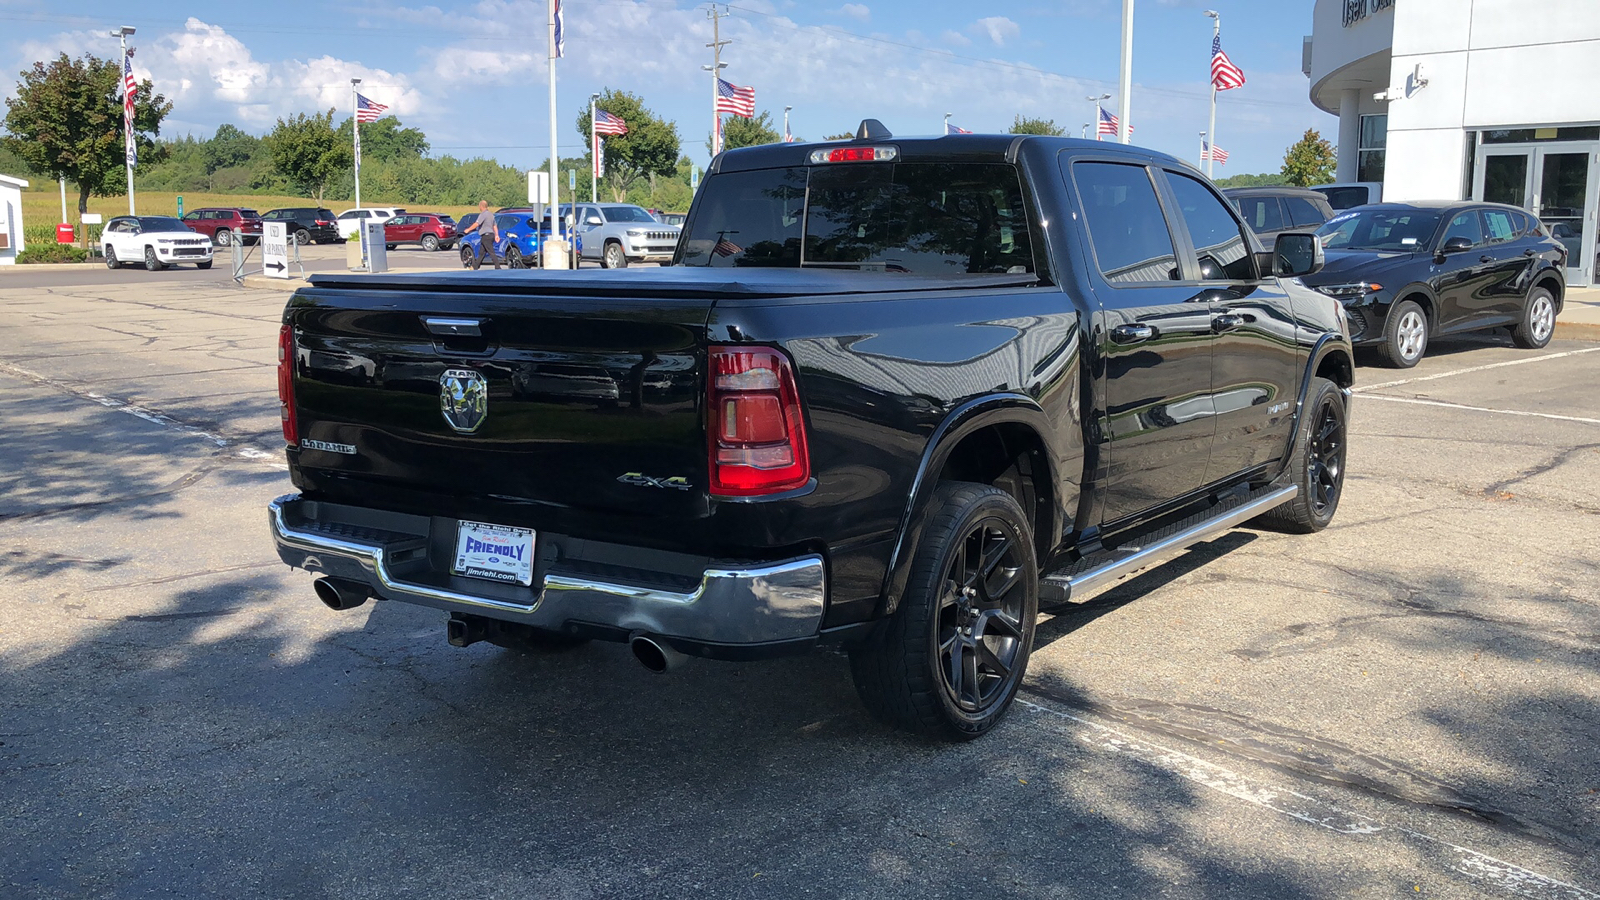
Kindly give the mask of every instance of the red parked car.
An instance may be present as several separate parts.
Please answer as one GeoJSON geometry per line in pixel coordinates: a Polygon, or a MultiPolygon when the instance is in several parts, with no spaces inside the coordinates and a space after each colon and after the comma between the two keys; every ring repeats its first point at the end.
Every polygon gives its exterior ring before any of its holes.
{"type": "Polygon", "coordinates": [[[390,218],[385,224],[386,247],[391,250],[400,244],[417,244],[427,251],[447,250],[453,247],[460,238],[455,221],[451,216],[443,214],[407,213],[390,218]]]}
{"type": "Polygon", "coordinates": [[[187,213],[182,220],[191,230],[209,236],[216,246],[230,246],[236,237],[243,243],[248,244],[258,242],[262,233],[262,220],[256,210],[241,208],[200,208],[187,213]]]}

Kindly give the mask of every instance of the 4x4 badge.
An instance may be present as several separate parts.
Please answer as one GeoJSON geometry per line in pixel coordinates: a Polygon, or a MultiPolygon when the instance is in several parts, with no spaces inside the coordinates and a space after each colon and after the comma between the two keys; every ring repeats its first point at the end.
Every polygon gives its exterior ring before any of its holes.
{"type": "Polygon", "coordinates": [[[447,369],[441,374],[439,399],[442,415],[448,425],[457,432],[470,433],[476,431],[487,417],[487,385],[482,373],[468,369],[447,369]]]}

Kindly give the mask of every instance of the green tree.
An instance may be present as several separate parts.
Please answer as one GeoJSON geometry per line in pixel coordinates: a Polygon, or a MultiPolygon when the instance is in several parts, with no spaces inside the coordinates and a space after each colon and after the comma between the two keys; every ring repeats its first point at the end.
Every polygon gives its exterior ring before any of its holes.
{"type": "Polygon", "coordinates": [[[204,144],[203,154],[206,174],[211,174],[219,169],[246,165],[261,153],[263,148],[261,139],[246,133],[232,124],[225,123],[219,125],[213,137],[204,144]]]}
{"type": "MultiPolygon", "coordinates": [[[[732,149],[781,142],[782,136],[773,125],[769,111],[763,110],[754,119],[731,115],[724,120],[723,131],[723,149],[732,149]]],[[[708,154],[712,148],[711,136],[708,134],[705,144],[708,154]]]]}
{"type": "Polygon", "coordinates": [[[330,108],[325,114],[311,114],[299,113],[288,119],[280,118],[265,140],[274,168],[298,189],[310,193],[319,204],[330,181],[352,166],[352,147],[340,139],[332,124],[334,110],[330,108]]]}
{"type": "MultiPolygon", "coordinates": [[[[680,151],[680,141],[675,123],[663,120],[643,105],[642,97],[624,91],[605,89],[597,102],[598,108],[625,121],[628,134],[601,136],[606,172],[602,182],[614,201],[623,201],[636,182],[643,178],[653,186],[658,177],[675,175],[680,151]]],[[[587,146],[590,135],[590,113],[586,107],[575,123],[587,146]]]]}
{"type": "Polygon", "coordinates": [[[843,133],[828,135],[823,138],[824,141],[835,141],[850,140],[854,139],[854,131],[848,131],[843,133]]]}
{"type": "MultiPolygon", "coordinates": [[[[363,164],[369,160],[390,161],[405,158],[417,158],[425,156],[430,146],[425,134],[420,129],[403,127],[396,116],[386,116],[374,122],[362,124],[361,133],[363,164]]],[[[337,133],[341,141],[347,146],[353,146],[353,118],[346,118],[339,126],[337,133]]]]}
{"type": "MultiPolygon", "coordinates": [[[[89,196],[110,196],[125,192],[122,105],[117,95],[122,70],[118,61],[100,59],[87,54],[75,60],[63,53],[51,63],[38,62],[23,72],[14,97],[6,100],[5,134],[0,144],[20,158],[31,169],[55,179],[66,178],[78,185],[80,214],[86,211],[89,196]]],[[[157,162],[163,149],[153,141],[161,122],[172,109],[172,103],[154,92],[149,79],[136,87],[134,125],[140,167],[157,162]]]]}
{"type": "Polygon", "coordinates": [[[1025,117],[1019,114],[1014,117],[1014,122],[1008,132],[1012,134],[1024,134],[1054,136],[1062,136],[1066,133],[1062,126],[1058,126],[1052,119],[1034,118],[1025,117]]]}
{"type": "Polygon", "coordinates": [[[1337,158],[1335,148],[1314,129],[1308,129],[1300,140],[1287,150],[1281,172],[1289,184],[1302,187],[1329,182],[1335,175],[1337,158]]]}
{"type": "Polygon", "coordinates": [[[1216,180],[1215,184],[1221,188],[1253,187],[1264,186],[1274,186],[1287,184],[1287,180],[1281,172],[1253,174],[1239,174],[1216,180]]]}

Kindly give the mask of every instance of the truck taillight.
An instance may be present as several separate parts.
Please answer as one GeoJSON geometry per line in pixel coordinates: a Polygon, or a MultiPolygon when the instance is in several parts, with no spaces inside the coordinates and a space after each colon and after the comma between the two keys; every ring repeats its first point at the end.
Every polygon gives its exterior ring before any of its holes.
{"type": "Polygon", "coordinates": [[[283,437],[289,446],[298,446],[298,430],[296,417],[293,378],[295,365],[293,332],[291,326],[286,324],[281,326],[278,344],[278,366],[277,371],[281,421],[283,437]]]}
{"type": "Polygon", "coordinates": [[[745,497],[776,493],[803,487],[811,478],[804,421],[793,366],[785,355],[776,349],[763,347],[712,346],[708,354],[708,380],[707,429],[710,460],[710,494],[745,497]]]}

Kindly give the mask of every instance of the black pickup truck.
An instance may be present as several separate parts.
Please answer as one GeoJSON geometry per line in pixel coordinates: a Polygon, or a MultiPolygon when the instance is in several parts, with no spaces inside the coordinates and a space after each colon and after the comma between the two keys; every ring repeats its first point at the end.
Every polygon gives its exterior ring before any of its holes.
{"type": "Polygon", "coordinates": [[[1298,282],[1321,265],[1321,245],[1309,234],[1284,234],[1267,253],[1209,181],[1179,159],[1114,144],[1034,136],[965,135],[897,140],[871,119],[851,142],[746,148],[718,156],[699,190],[670,268],[317,276],[290,299],[281,326],[279,385],[293,494],[272,502],[268,518],[282,560],[320,574],[314,589],[329,607],[346,610],[375,597],[447,610],[449,641],[540,650],[592,639],[627,642],[643,664],[662,671],[688,656],[741,661],[842,644],[864,703],[880,718],[915,731],[958,740],[985,733],[1007,709],[1027,665],[1037,616],[1246,521],[1303,533],[1324,528],[1340,502],[1353,357],[1339,304],[1298,282]]]}

